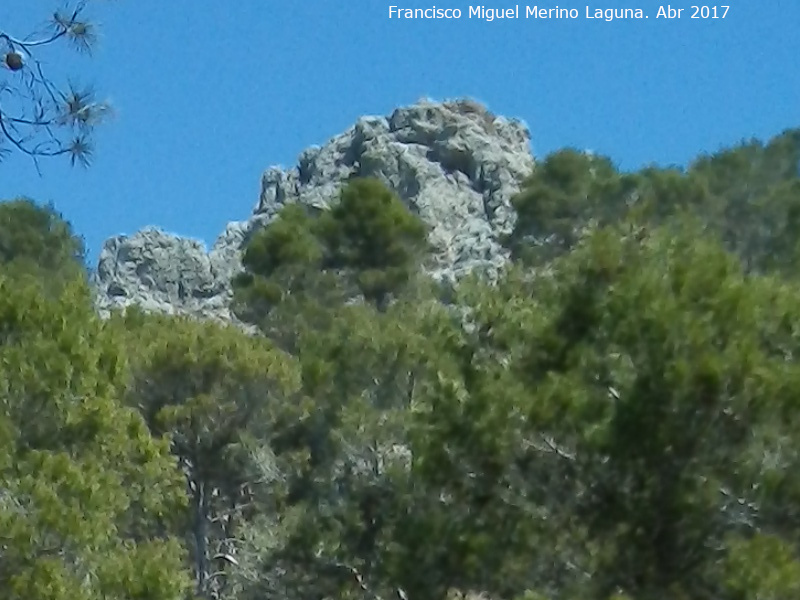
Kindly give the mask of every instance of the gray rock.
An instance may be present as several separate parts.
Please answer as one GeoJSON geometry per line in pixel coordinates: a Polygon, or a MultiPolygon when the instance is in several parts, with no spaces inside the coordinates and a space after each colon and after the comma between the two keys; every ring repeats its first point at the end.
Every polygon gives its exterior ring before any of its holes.
{"type": "Polygon", "coordinates": [[[106,316],[111,308],[136,304],[148,310],[229,321],[234,320],[230,312],[230,278],[241,269],[241,249],[252,234],[271,220],[286,203],[298,202],[324,210],[334,202],[349,177],[376,176],[397,193],[403,201],[431,227],[430,240],[435,252],[426,268],[437,280],[454,281],[477,268],[493,279],[508,259],[497,238],[512,229],[516,217],[509,201],[533,167],[529,130],[519,121],[495,116],[477,103],[466,100],[439,103],[423,99],[416,104],[395,110],[389,117],[362,117],[353,126],[321,147],[313,146],[303,151],[293,169],[270,168],[263,174],[260,197],[249,220],[230,223],[208,253],[201,242],[149,228],[129,236],[117,236],[105,242],[94,278],[99,312],[106,316]]]}

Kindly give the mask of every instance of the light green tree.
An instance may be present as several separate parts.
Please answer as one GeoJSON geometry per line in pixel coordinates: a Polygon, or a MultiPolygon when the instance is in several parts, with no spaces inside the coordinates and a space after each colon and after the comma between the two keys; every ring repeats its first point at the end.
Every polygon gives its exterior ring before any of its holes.
{"type": "Polygon", "coordinates": [[[184,549],[170,534],[185,501],[179,473],[164,441],[153,439],[140,415],[119,403],[126,380],[128,366],[118,338],[105,329],[93,313],[88,285],[78,279],[66,283],[57,296],[43,294],[41,281],[34,277],[0,275],[0,464],[0,587],[8,600],[103,600],[112,597],[182,600],[190,580],[183,566],[184,549]]]}
{"type": "Polygon", "coordinates": [[[184,474],[189,503],[184,530],[190,551],[196,591],[201,597],[210,597],[225,587],[225,578],[231,566],[236,564],[236,535],[244,519],[253,512],[248,507],[260,490],[252,454],[266,443],[273,423],[299,386],[299,375],[290,358],[275,349],[263,338],[249,336],[237,328],[188,318],[146,314],[130,309],[125,315],[116,315],[109,326],[121,329],[129,353],[133,376],[126,395],[127,403],[139,410],[155,436],[169,440],[171,449],[184,474]]]}

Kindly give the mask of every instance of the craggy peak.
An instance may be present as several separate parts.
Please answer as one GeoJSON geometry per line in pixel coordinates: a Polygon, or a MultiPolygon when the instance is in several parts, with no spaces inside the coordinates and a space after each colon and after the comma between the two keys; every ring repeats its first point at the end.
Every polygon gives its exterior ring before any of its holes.
{"type": "Polygon", "coordinates": [[[240,249],[255,231],[274,218],[284,206],[295,202],[322,210],[336,202],[342,187],[354,177],[377,178],[400,198],[408,209],[430,227],[429,236],[433,249],[425,265],[436,279],[454,280],[477,268],[496,274],[508,257],[498,238],[510,232],[515,219],[510,200],[533,169],[529,130],[519,121],[496,116],[475,100],[466,99],[444,102],[422,100],[384,117],[362,117],[349,129],[323,144],[305,149],[294,168],[270,167],[262,177],[260,197],[252,214],[246,220],[230,223],[207,253],[202,243],[152,229],[110,239],[103,245],[97,270],[98,303],[102,311],[133,304],[162,312],[229,318],[230,279],[240,268],[240,249]]]}
{"type": "Polygon", "coordinates": [[[373,2],[133,2],[5,0],[0,11],[0,600],[800,600],[800,80],[792,69],[800,55],[800,4],[744,0],[728,7],[668,4],[389,6],[373,2]]]}

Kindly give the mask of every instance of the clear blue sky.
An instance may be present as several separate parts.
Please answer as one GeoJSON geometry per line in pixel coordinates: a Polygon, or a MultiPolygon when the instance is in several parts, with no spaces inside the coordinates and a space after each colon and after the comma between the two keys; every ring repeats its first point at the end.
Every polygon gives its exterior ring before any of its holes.
{"type": "MultiPolygon", "coordinates": [[[[54,204],[86,239],[93,263],[105,238],[151,225],[212,243],[228,221],[247,218],[257,200],[261,173],[273,163],[292,167],[300,150],[345,130],[362,114],[386,114],[421,97],[472,96],[486,103],[493,112],[523,119],[531,128],[533,153],[539,158],[563,146],[576,146],[609,155],[625,170],[648,163],[685,164],[701,151],[712,151],[753,136],[766,139],[800,123],[799,0],[733,0],[725,20],[691,20],[691,3],[673,3],[672,8],[685,8],[681,20],[655,19],[658,4],[647,0],[605,0],[600,8],[641,8],[651,17],[646,20],[585,20],[585,4],[563,0],[560,7],[579,9],[579,20],[462,20],[390,21],[388,6],[400,0],[245,0],[237,1],[120,0],[93,3],[104,34],[94,58],[65,58],[57,48],[42,55],[55,76],[70,74],[93,84],[117,106],[117,117],[100,132],[95,163],[88,171],[70,168],[64,160],[45,160],[41,179],[28,159],[15,155],[0,164],[0,199],[23,195],[54,204]]],[[[21,37],[56,6],[49,0],[2,0],[0,26],[21,37]]],[[[414,1],[402,6],[468,9],[468,3],[441,0],[429,3],[414,1]]]]}

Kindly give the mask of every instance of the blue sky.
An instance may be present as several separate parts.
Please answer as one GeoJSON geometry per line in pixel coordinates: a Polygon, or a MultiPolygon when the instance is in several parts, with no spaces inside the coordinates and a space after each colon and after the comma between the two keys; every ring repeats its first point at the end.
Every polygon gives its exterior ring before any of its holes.
{"type": "MultiPolygon", "coordinates": [[[[117,116],[99,132],[96,161],[89,170],[70,168],[64,159],[45,160],[41,178],[28,158],[14,154],[0,165],[0,199],[25,195],[43,203],[51,200],[86,240],[93,263],[105,238],[151,225],[212,243],[228,221],[247,218],[257,200],[261,174],[269,165],[293,166],[300,151],[311,144],[321,144],[365,114],[387,114],[424,96],[440,99],[467,95],[485,102],[493,112],[525,120],[532,132],[532,150],[537,158],[566,145],[586,148],[611,156],[623,170],[649,163],[685,164],[702,151],[713,151],[751,137],[766,139],[800,123],[800,35],[800,3],[796,0],[731,0],[726,19],[691,19],[691,3],[670,4],[685,9],[680,20],[655,19],[659,4],[646,0],[607,0],[590,8],[642,8],[649,20],[586,20],[584,3],[561,1],[560,8],[578,8],[580,19],[480,21],[466,18],[469,3],[443,0],[402,4],[412,8],[459,8],[466,14],[459,20],[389,20],[389,6],[398,0],[245,0],[237,1],[118,0],[92,3],[104,35],[93,58],[76,57],[56,47],[39,55],[56,79],[91,83],[115,104],[117,116]]],[[[51,0],[2,0],[0,27],[22,37],[57,7],[51,0]]]]}

